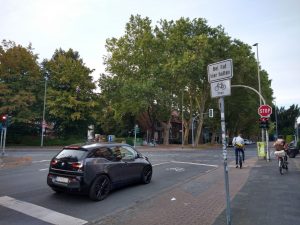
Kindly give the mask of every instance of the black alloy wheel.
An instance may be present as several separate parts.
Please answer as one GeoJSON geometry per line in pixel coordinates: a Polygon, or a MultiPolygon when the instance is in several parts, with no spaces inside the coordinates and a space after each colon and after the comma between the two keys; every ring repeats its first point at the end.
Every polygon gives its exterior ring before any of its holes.
{"type": "Polygon", "coordinates": [[[147,184],[150,183],[150,182],[152,178],[152,168],[149,166],[145,166],[147,167],[144,167],[141,177],[142,182],[143,184],[147,184]]]}
{"type": "Polygon", "coordinates": [[[106,198],[108,195],[111,189],[111,182],[108,176],[104,175],[99,175],[94,181],[90,188],[89,195],[90,199],[94,200],[95,201],[100,201],[106,198]]]}

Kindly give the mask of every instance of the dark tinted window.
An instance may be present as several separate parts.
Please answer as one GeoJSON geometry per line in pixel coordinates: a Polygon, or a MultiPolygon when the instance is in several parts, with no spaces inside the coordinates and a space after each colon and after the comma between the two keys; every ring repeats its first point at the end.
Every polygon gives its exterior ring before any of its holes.
{"type": "Polygon", "coordinates": [[[113,155],[111,150],[105,147],[103,147],[98,149],[97,149],[93,151],[93,153],[91,157],[96,158],[104,158],[108,160],[112,160],[113,159],[113,155]]]}
{"type": "Polygon", "coordinates": [[[67,160],[72,162],[76,162],[82,159],[86,154],[86,150],[80,149],[76,150],[72,149],[64,149],[55,157],[58,159],[62,159],[67,160]]]}

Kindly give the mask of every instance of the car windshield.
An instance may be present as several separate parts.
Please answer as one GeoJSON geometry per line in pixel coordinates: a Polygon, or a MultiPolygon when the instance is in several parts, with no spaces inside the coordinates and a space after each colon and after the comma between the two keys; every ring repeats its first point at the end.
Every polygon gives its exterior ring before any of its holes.
{"type": "Polygon", "coordinates": [[[76,162],[82,159],[85,155],[87,151],[83,149],[75,149],[77,150],[71,149],[63,149],[56,157],[56,159],[61,159],[68,160],[74,162],[76,162]]]}

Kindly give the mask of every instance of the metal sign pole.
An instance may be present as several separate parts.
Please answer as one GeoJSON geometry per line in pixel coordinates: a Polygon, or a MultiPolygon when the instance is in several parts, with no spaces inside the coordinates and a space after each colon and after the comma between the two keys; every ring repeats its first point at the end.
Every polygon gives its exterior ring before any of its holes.
{"type": "Polygon", "coordinates": [[[220,100],[221,116],[221,120],[222,138],[223,151],[224,163],[224,168],[225,182],[226,200],[226,211],[227,225],[231,225],[231,218],[230,201],[229,186],[228,171],[227,158],[226,139],[226,132],[225,121],[224,102],[224,97],[221,97],[220,100]]]}
{"type": "Polygon", "coordinates": [[[1,130],[3,130],[3,134],[2,145],[2,155],[5,155],[5,150],[6,142],[6,138],[7,128],[5,127],[1,130]]]}
{"type": "Polygon", "coordinates": [[[233,70],[232,59],[228,59],[217,63],[209,64],[207,68],[208,74],[208,79],[211,85],[211,97],[213,98],[220,97],[219,101],[221,114],[222,143],[223,147],[224,167],[225,186],[226,196],[226,211],[227,225],[231,225],[230,197],[229,190],[228,168],[227,161],[226,138],[225,116],[224,107],[224,96],[228,96],[231,95],[231,80],[230,80],[233,76],[233,70]]]}
{"type": "Polygon", "coordinates": [[[136,147],[136,141],[137,127],[139,126],[135,125],[134,132],[134,147],[136,147]]]}
{"type": "Polygon", "coordinates": [[[269,142],[269,136],[267,128],[266,130],[266,141],[267,155],[267,159],[268,163],[270,161],[270,157],[269,142]]]}
{"type": "Polygon", "coordinates": [[[2,128],[1,131],[1,143],[0,147],[2,148],[2,155],[4,155],[3,148],[3,140],[4,132],[4,128],[2,128]]]}

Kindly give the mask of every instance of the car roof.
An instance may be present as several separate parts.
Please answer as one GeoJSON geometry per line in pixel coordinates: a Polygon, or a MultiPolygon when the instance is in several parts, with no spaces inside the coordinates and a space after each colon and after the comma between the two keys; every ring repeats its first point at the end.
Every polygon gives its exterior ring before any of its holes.
{"type": "Polygon", "coordinates": [[[66,146],[62,149],[81,149],[92,150],[96,148],[102,147],[106,147],[123,146],[128,146],[133,147],[129,145],[124,143],[116,143],[100,142],[102,143],[96,142],[91,142],[89,143],[82,143],[74,144],[67,146],[66,146]]]}

